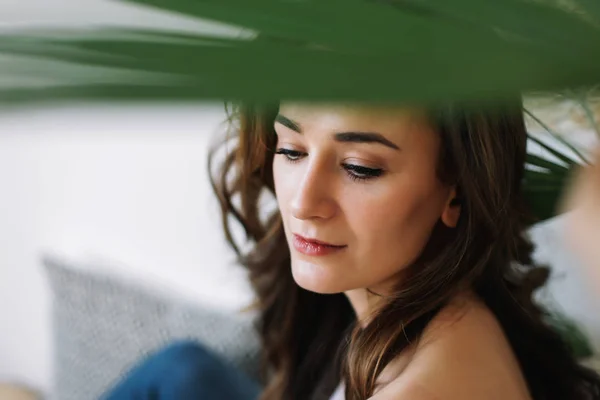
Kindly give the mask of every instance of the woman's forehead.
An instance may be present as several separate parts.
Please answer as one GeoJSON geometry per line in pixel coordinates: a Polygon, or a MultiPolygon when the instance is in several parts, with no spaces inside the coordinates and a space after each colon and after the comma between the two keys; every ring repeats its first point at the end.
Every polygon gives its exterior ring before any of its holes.
{"type": "Polygon", "coordinates": [[[304,103],[295,102],[291,103],[282,103],[278,113],[306,131],[336,131],[359,130],[365,131],[374,130],[389,134],[401,134],[406,131],[421,128],[425,125],[430,125],[424,110],[413,107],[385,105],[326,103],[304,103]]]}

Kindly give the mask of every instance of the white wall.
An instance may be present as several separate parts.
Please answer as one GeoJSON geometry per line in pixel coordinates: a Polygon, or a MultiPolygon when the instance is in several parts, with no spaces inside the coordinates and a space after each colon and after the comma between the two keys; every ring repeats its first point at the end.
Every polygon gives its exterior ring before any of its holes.
{"type": "Polygon", "coordinates": [[[199,105],[172,109],[168,107],[142,110],[133,108],[93,109],[71,107],[58,110],[25,110],[0,115],[0,253],[0,377],[29,381],[46,388],[50,385],[50,361],[49,288],[39,262],[40,253],[49,251],[76,260],[104,259],[111,261],[114,271],[173,291],[227,309],[247,305],[251,298],[244,272],[233,264],[232,252],[226,247],[219,225],[216,201],[211,194],[207,180],[206,161],[209,140],[215,133],[223,117],[220,106],[207,107],[199,105]]]}
{"type": "MultiPolygon", "coordinates": [[[[50,387],[50,353],[48,287],[39,267],[40,251],[48,250],[88,259],[94,256],[111,259],[151,275],[157,270],[156,279],[166,275],[165,282],[185,287],[207,279],[204,271],[214,264],[214,282],[221,283],[230,276],[215,264],[226,263],[225,247],[216,235],[207,234],[206,218],[212,214],[206,211],[209,202],[205,170],[206,141],[221,116],[214,106],[211,111],[192,109],[129,113],[113,110],[109,113],[71,108],[53,113],[24,110],[17,113],[6,112],[0,116],[0,236],[0,356],[0,378],[16,379],[34,383],[43,389],[50,387]]],[[[2,0],[0,4],[0,31],[10,31],[16,28],[96,28],[102,26],[117,26],[172,29],[224,35],[238,34],[239,30],[224,25],[170,15],[118,1],[100,0],[2,0]]],[[[0,55],[0,65],[9,70],[11,58],[0,55]]],[[[0,84],[14,84],[14,77],[0,76],[0,84]]],[[[219,292],[206,297],[219,303],[219,292]]],[[[25,73],[35,73],[35,65],[26,66],[25,73]]],[[[205,294],[218,287],[207,282],[205,294]]]]}

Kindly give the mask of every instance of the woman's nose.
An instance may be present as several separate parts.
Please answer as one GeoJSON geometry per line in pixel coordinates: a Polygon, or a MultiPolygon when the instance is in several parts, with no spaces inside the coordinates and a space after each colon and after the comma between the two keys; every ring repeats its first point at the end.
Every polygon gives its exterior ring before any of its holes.
{"type": "Polygon", "coordinates": [[[294,187],[295,192],[291,204],[291,212],[294,217],[301,220],[316,219],[320,219],[324,220],[334,217],[336,210],[336,203],[334,199],[334,188],[335,186],[333,174],[322,166],[314,163],[306,168],[298,185],[294,187]]]}

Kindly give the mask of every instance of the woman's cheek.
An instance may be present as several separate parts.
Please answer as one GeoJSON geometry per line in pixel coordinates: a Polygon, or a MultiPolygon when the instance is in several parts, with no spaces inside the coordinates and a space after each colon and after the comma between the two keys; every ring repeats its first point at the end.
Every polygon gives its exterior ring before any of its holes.
{"type": "Polygon", "coordinates": [[[285,216],[289,207],[288,207],[293,197],[300,178],[298,171],[299,169],[297,165],[292,165],[283,160],[275,160],[273,166],[273,174],[276,199],[281,213],[285,216]]]}

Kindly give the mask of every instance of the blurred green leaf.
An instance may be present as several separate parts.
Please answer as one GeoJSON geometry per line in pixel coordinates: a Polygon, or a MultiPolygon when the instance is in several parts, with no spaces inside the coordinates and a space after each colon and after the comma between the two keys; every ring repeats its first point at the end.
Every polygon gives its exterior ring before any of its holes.
{"type": "Polygon", "coordinates": [[[580,7],[587,14],[593,17],[596,22],[600,23],[600,3],[596,0],[574,0],[573,3],[580,7]]]}
{"type": "Polygon", "coordinates": [[[546,173],[551,173],[557,177],[562,177],[568,173],[569,169],[562,165],[553,162],[536,155],[532,154],[527,154],[527,164],[538,167],[546,173]]]}
{"type": "Polygon", "coordinates": [[[575,358],[582,359],[592,356],[594,352],[590,341],[586,334],[582,331],[575,321],[568,317],[563,312],[556,310],[551,310],[544,318],[545,322],[560,335],[569,347],[575,358]]]}
{"type": "MultiPolygon", "coordinates": [[[[45,86],[0,88],[0,103],[19,104],[35,101],[111,100],[238,100],[258,102],[285,100],[433,103],[451,100],[497,100],[518,92],[559,90],[597,85],[600,81],[600,4],[595,0],[573,0],[573,11],[553,6],[541,0],[254,0],[129,0],[134,4],[194,18],[208,19],[244,29],[238,36],[229,38],[171,31],[123,28],[36,33],[31,31],[0,35],[0,53],[32,57],[42,66],[45,61],[61,61],[70,72],[56,82],[45,86]],[[90,74],[91,67],[104,69],[90,74]]],[[[539,221],[552,217],[570,170],[578,162],[562,151],[530,136],[551,158],[529,153],[523,190],[539,221]]],[[[37,68],[37,78],[50,77],[50,70],[37,68]]],[[[12,64],[10,70],[0,68],[0,73],[19,74],[12,64]]]]}
{"type": "Polygon", "coordinates": [[[542,148],[560,160],[560,163],[551,160],[530,152],[527,156],[525,176],[523,183],[523,193],[530,209],[534,215],[534,222],[542,222],[555,216],[557,212],[557,207],[573,168],[579,163],[565,155],[552,146],[545,143],[532,135],[529,135],[529,139],[542,146],[542,148]]]}
{"type": "MultiPolygon", "coordinates": [[[[532,135],[529,135],[529,139],[541,146],[544,150],[548,152],[553,156],[557,158],[569,167],[578,164],[576,160],[554,148],[543,141],[532,135]]],[[[537,158],[540,163],[539,157],[529,154],[530,162],[533,158],[537,158]]],[[[556,168],[558,164],[552,164],[552,168],[556,168]]]]}
{"type": "MultiPolygon", "coordinates": [[[[567,140],[562,135],[558,133],[553,130],[530,111],[525,108],[524,111],[527,116],[531,118],[556,140],[567,147],[570,150],[584,163],[589,163],[586,156],[575,146],[567,140]]],[[[530,135],[530,138],[535,142],[560,159],[561,159],[568,164],[573,164],[577,162],[569,157],[555,150],[548,146],[542,141],[530,135]]]]}
{"type": "MultiPolygon", "coordinates": [[[[251,2],[236,0],[132,0],[137,4],[194,17],[205,18],[248,29],[258,34],[257,38],[222,39],[200,35],[128,30],[97,32],[93,39],[83,31],[48,40],[43,34],[0,36],[0,52],[33,55],[85,65],[94,65],[171,74],[197,88],[197,98],[237,99],[255,101],[283,99],[418,102],[433,102],[451,99],[479,99],[498,98],[525,90],[551,90],[600,82],[600,70],[594,66],[600,62],[600,29],[572,14],[549,6],[522,0],[456,0],[452,2],[437,0],[372,1],[361,0],[294,1],[258,0],[251,2]]],[[[82,84],[78,91],[74,86],[68,93],[74,98],[88,98],[87,85],[82,84]]],[[[170,86],[162,83],[147,91],[147,96],[165,97],[155,88],[170,86]]],[[[141,98],[134,93],[132,99],[141,98]]]]}

